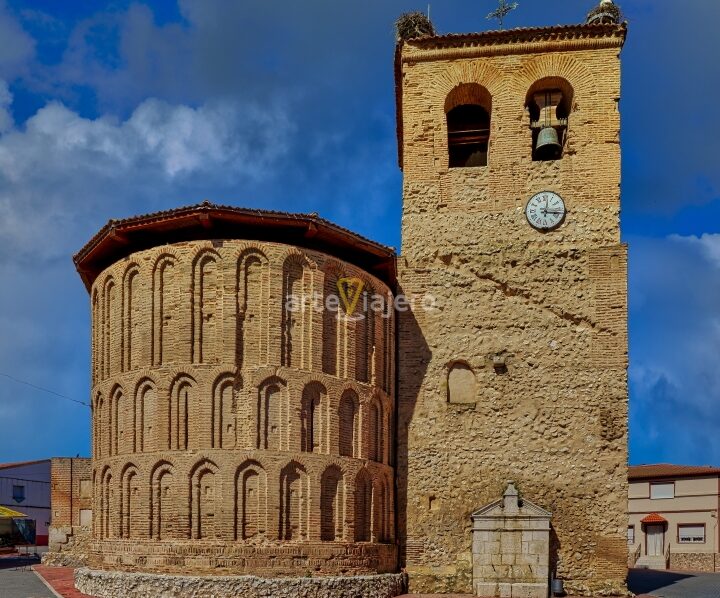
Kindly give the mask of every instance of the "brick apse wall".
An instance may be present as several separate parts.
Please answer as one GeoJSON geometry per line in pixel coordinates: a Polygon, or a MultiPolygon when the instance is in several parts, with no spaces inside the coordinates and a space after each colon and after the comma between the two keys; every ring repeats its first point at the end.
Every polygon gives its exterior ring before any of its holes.
{"type": "Polygon", "coordinates": [[[394,405],[394,320],[372,311],[363,319],[352,319],[328,310],[289,311],[284,296],[338,295],[337,279],[350,276],[364,280],[364,292],[390,296],[388,286],[363,270],[320,252],[272,242],[200,241],[176,243],[135,252],[110,266],[97,277],[91,289],[92,316],[94,539],[89,561],[92,568],[155,572],[291,575],[388,572],[396,570],[392,452],[394,405]]]}
{"type": "Polygon", "coordinates": [[[404,209],[398,293],[434,295],[438,308],[399,314],[398,463],[401,563],[406,564],[412,592],[471,591],[472,567],[470,513],[501,495],[508,480],[515,480],[522,495],[552,512],[551,565],[571,593],[622,592],[626,573],[627,477],[627,365],[626,248],[620,241],[619,53],[625,38],[624,25],[584,25],[414,39],[401,44],[396,59],[401,160],[404,176],[404,209]],[[488,166],[449,169],[446,113],[458,104],[481,105],[491,117],[488,166]],[[527,107],[533,92],[561,89],[571,109],[563,158],[555,161],[532,161],[533,138],[527,107]],[[546,190],[561,194],[568,214],[559,229],[544,233],[529,226],[524,209],[531,196],[546,190]]]}

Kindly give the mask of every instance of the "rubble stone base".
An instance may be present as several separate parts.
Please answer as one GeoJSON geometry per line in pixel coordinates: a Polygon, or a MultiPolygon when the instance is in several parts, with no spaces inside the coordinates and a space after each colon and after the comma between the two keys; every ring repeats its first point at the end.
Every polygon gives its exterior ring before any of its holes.
{"type": "Polygon", "coordinates": [[[404,574],[390,574],[338,577],[264,578],[252,576],[211,576],[205,577],[102,571],[82,568],[75,571],[75,585],[78,590],[86,594],[100,598],[145,598],[149,596],[164,598],[186,597],[201,598],[289,598],[358,598],[390,598],[403,594],[406,584],[404,574]]]}

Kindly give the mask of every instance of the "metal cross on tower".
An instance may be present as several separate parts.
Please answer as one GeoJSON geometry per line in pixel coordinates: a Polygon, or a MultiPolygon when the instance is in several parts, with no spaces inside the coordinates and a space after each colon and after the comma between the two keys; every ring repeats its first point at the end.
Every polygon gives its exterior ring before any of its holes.
{"type": "Polygon", "coordinates": [[[499,5],[497,9],[489,14],[488,13],[487,19],[496,19],[499,21],[500,29],[503,29],[504,19],[510,12],[518,8],[519,4],[515,2],[508,3],[507,0],[499,0],[499,5]]]}

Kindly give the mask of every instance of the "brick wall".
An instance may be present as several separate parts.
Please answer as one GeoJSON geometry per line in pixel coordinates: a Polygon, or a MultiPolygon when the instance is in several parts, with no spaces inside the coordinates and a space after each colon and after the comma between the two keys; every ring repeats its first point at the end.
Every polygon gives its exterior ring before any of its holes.
{"type": "Polygon", "coordinates": [[[92,504],[92,467],[90,458],[51,458],[51,507],[50,550],[59,550],[62,545],[66,545],[69,539],[75,532],[74,528],[79,528],[82,524],[89,525],[83,519],[91,516],[92,504]]]}
{"type": "Polygon", "coordinates": [[[92,566],[139,571],[198,573],[250,573],[286,575],[387,572],[396,570],[392,433],[394,414],[394,320],[372,310],[361,298],[354,313],[336,312],[321,307],[328,295],[339,295],[337,279],[349,277],[363,281],[363,292],[392,299],[387,285],[356,267],[318,252],[280,244],[209,240],[175,244],[137,252],[101,273],[91,289],[93,316],[93,421],[94,539],[90,552],[92,566]],[[289,296],[320,300],[294,312],[284,298],[289,296]]]}

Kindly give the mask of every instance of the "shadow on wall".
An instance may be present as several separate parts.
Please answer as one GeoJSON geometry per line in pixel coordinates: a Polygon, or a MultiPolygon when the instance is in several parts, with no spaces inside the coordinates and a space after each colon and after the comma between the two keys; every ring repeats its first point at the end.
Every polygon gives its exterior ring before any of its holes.
{"type": "Polygon", "coordinates": [[[635,594],[644,594],[652,592],[661,588],[665,588],[677,582],[688,578],[695,577],[694,575],[677,573],[666,571],[662,571],[642,569],[630,569],[627,582],[629,590],[635,594]]]}
{"type": "MultiPolygon", "coordinates": [[[[413,418],[419,394],[431,357],[431,351],[425,340],[420,326],[412,310],[397,313],[398,333],[396,341],[397,400],[396,435],[397,458],[396,465],[397,493],[397,534],[399,545],[399,555],[400,567],[406,567],[407,537],[407,507],[408,461],[408,433],[409,425],[413,418]],[[402,360],[398,351],[402,346],[402,360]]],[[[402,286],[398,285],[398,294],[405,294],[402,286]]]]}
{"type": "Polygon", "coordinates": [[[562,546],[556,531],[551,522],[549,544],[549,562],[550,572],[553,577],[556,575],[559,556],[560,551],[562,546]]]}

